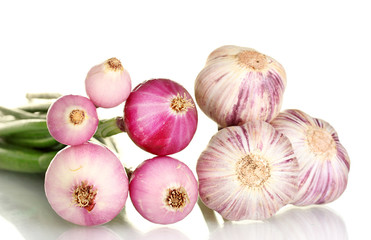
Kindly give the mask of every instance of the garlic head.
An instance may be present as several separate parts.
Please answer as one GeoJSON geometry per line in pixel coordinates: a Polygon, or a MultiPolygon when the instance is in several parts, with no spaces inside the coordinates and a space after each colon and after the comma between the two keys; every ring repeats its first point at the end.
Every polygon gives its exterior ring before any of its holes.
{"type": "Polygon", "coordinates": [[[277,130],[287,136],[291,142],[299,164],[299,190],[292,203],[295,205],[304,206],[315,204],[322,204],[334,201],[343,193],[346,188],[350,166],[350,160],[347,152],[340,142],[337,133],[333,127],[327,122],[318,118],[314,118],[299,110],[290,109],[282,112],[271,123],[277,130]]]}
{"type": "Polygon", "coordinates": [[[227,45],[219,48],[215,50],[209,55],[205,66],[198,75],[195,81],[195,98],[201,110],[221,127],[241,125],[252,120],[270,121],[278,115],[282,105],[283,95],[286,85],[286,74],[284,69],[281,64],[274,59],[253,49],[239,46],[227,45]]]}
{"type": "Polygon", "coordinates": [[[225,218],[229,220],[244,220],[248,219],[257,220],[261,220],[266,219],[272,216],[282,207],[291,202],[293,197],[297,191],[297,178],[298,164],[291,145],[287,137],[275,130],[270,124],[263,121],[257,121],[253,122],[249,122],[243,125],[227,127],[217,132],[211,139],[207,147],[201,154],[198,160],[196,169],[199,181],[199,191],[200,197],[206,206],[218,212],[225,218]]]}

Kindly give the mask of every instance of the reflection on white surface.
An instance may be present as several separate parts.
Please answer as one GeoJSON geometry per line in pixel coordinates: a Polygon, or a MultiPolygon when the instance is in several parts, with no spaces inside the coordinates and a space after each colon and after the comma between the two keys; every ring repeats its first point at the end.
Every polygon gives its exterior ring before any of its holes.
{"type": "Polygon", "coordinates": [[[178,230],[166,227],[161,227],[156,229],[155,229],[148,232],[149,233],[144,234],[142,239],[161,240],[175,240],[173,239],[180,240],[189,240],[189,238],[184,234],[178,230]]]}
{"type": "MultiPolygon", "coordinates": [[[[346,227],[342,219],[331,210],[326,207],[320,206],[305,208],[289,207],[267,221],[260,221],[224,222],[216,218],[214,212],[210,211],[206,217],[208,225],[204,224],[202,215],[193,215],[194,219],[188,219],[192,227],[186,229],[180,225],[173,225],[165,226],[149,223],[147,229],[140,224],[143,220],[128,215],[125,209],[114,219],[110,222],[101,226],[89,227],[78,226],[65,221],[55,214],[49,205],[45,196],[43,186],[43,176],[14,173],[0,170],[0,230],[3,234],[9,232],[13,235],[6,239],[21,239],[32,240],[49,239],[68,240],[101,239],[176,239],[183,240],[194,239],[198,234],[205,232],[209,239],[215,240],[230,239],[270,239],[331,240],[335,239],[339,240],[348,239],[346,227]],[[15,228],[4,228],[12,224],[15,228]],[[194,230],[191,234],[189,229],[194,230]]],[[[194,211],[199,211],[196,206],[194,211]]]]}
{"type": "Polygon", "coordinates": [[[93,227],[81,227],[73,228],[63,233],[58,239],[59,240],[82,240],[86,239],[93,240],[120,240],[120,238],[116,233],[105,227],[101,226],[97,226],[93,227]]]}
{"type": "Polygon", "coordinates": [[[346,227],[342,219],[331,210],[323,206],[312,206],[314,207],[303,208],[291,207],[287,210],[263,222],[258,221],[234,222],[225,222],[219,227],[213,226],[214,230],[211,230],[210,239],[215,240],[244,238],[253,240],[258,239],[264,240],[268,239],[283,240],[292,240],[296,239],[305,240],[344,240],[348,239],[346,227]]]}
{"type": "Polygon", "coordinates": [[[24,239],[57,239],[60,234],[74,226],[56,215],[49,205],[44,193],[43,184],[43,175],[32,175],[0,171],[0,215],[15,226],[24,239]]]}
{"type": "Polygon", "coordinates": [[[278,227],[279,229],[283,229],[283,235],[284,239],[322,240],[331,240],[335,239],[340,240],[344,240],[348,239],[348,235],[344,221],[336,214],[328,208],[321,206],[313,206],[315,207],[303,208],[293,208],[285,212],[281,215],[277,215],[277,217],[272,219],[271,223],[278,227]]]}

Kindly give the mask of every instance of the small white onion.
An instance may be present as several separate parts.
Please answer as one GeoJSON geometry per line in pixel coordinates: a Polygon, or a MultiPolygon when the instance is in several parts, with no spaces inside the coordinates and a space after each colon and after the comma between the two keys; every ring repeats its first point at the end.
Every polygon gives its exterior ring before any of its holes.
{"type": "Polygon", "coordinates": [[[214,50],[209,56],[205,66],[198,75],[195,81],[195,98],[201,110],[221,127],[241,125],[249,121],[260,120],[269,122],[277,116],[281,108],[283,95],[286,85],[286,74],[282,65],[272,58],[253,49],[243,47],[226,45],[214,50]]]}
{"type": "Polygon", "coordinates": [[[98,107],[106,108],[110,108],[115,107],[124,102],[128,97],[131,91],[131,78],[128,72],[117,58],[111,58],[99,64],[92,67],[87,74],[85,81],[85,89],[87,94],[92,102],[98,107]]]}
{"type": "Polygon", "coordinates": [[[108,222],[118,215],[124,206],[128,196],[128,178],[121,162],[114,153],[104,146],[89,142],[79,145],[66,147],[58,152],[50,164],[45,175],[45,193],[50,205],[57,214],[64,219],[72,223],[85,226],[90,226],[103,224],[108,222]]]}
{"type": "Polygon", "coordinates": [[[225,218],[229,220],[260,219],[267,219],[277,212],[281,208],[290,202],[297,191],[297,177],[298,165],[290,142],[287,137],[277,131],[268,123],[261,121],[254,122],[249,122],[243,125],[224,128],[215,134],[210,141],[207,147],[202,153],[198,160],[196,168],[199,180],[199,193],[202,200],[206,206],[218,212],[225,218]]]}
{"type": "Polygon", "coordinates": [[[346,188],[350,166],[350,160],[346,150],[339,141],[338,135],[332,126],[327,122],[317,118],[313,118],[300,110],[290,109],[279,114],[271,123],[277,130],[287,136],[292,143],[299,165],[299,191],[293,202],[293,204],[302,206],[327,203],[335,200],[343,193],[346,188]]]}

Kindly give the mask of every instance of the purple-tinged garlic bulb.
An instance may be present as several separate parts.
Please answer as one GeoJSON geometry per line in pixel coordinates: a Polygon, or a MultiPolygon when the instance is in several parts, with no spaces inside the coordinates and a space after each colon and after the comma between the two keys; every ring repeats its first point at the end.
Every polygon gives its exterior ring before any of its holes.
{"type": "Polygon", "coordinates": [[[314,118],[299,110],[289,109],[279,114],[271,123],[277,130],[287,136],[291,142],[299,164],[299,190],[292,203],[295,205],[304,206],[314,204],[321,204],[331,202],[337,199],[344,191],[347,185],[350,162],[347,152],[340,142],[337,134],[333,127],[328,123],[320,119],[314,118]]]}
{"type": "Polygon", "coordinates": [[[297,180],[298,164],[296,159],[290,142],[288,138],[274,129],[270,124],[263,121],[253,121],[240,126],[233,126],[224,128],[215,134],[211,139],[206,149],[203,151],[198,160],[196,169],[199,181],[199,192],[201,199],[207,207],[216,211],[229,220],[261,220],[269,218],[273,215],[282,207],[291,202],[293,197],[297,192],[297,180]]]}
{"type": "Polygon", "coordinates": [[[286,85],[286,74],[282,65],[272,58],[253,49],[237,46],[227,45],[214,50],[209,56],[205,66],[198,75],[195,82],[195,98],[201,110],[221,127],[241,125],[252,120],[259,120],[269,122],[279,114],[282,103],[283,95],[286,85]]]}

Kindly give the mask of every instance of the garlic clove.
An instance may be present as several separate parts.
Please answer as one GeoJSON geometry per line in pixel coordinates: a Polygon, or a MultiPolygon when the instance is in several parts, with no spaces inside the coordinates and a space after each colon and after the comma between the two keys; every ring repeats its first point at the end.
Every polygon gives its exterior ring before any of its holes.
{"type": "Polygon", "coordinates": [[[289,109],[279,114],[271,123],[277,130],[287,136],[292,143],[299,165],[299,190],[293,202],[296,205],[302,206],[327,203],[335,200],[343,193],[346,188],[350,166],[350,160],[346,150],[341,144],[334,128],[328,123],[320,119],[314,118],[299,110],[289,109]]]}
{"type": "Polygon", "coordinates": [[[196,169],[199,180],[199,191],[200,197],[206,206],[218,212],[225,218],[229,220],[262,219],[266,219],[272,216],[282,207],[291,202],[293,197],[297,191],[297,177],[298,165],[290,142],[287,137],[277,131],[268,123],[261,121],[255,121],[239,126],[234,126],[225,128],[216,133],[211,139],[206,149],[203,151],[198,160],[196,169]]]}
{"type": "Polygon", "coordinates": [[[283,98],[283,94],[286,86],[286,74],[284,69],[281,64],[274,59],[253,49],[239,46],[227,45],[216,49],[209,55],[205,66],[198,75],[195,81],[195,98],[201,110],[221,127],[241,125],[252,120],[260,120],[269,122],[277,116],[281,108],[283,98]]]}

